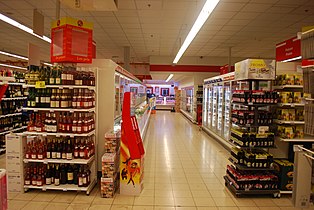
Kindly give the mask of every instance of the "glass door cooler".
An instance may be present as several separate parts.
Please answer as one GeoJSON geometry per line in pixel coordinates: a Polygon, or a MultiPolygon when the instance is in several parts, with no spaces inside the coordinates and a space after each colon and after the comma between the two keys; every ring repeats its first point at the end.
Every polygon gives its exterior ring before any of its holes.
{"type": "Polygon", "coordinates": [[[204,95],[203,102],[204,100],[203,116],[208,116],[203,118],[203,122],[202,129],[210,135],[214,137],[228,147],[231,148],[231,144],[229,142],[231,122],[230,117],[231,103],[231,99],[232,95],[231,88],[234,78],[234,72],[210,78],[204,80],[204,95]]]}

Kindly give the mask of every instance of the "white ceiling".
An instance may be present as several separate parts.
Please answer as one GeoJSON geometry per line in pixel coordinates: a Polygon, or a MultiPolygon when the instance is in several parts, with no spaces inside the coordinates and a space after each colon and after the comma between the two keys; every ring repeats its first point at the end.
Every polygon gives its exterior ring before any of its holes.
{"type": "MultiPolygon", "coordinates": [[[[197,16],[205,1],[201,0],[119,0],[119,9],[115,12],[91,12],[77,11],[61,6],[61,16],[70,16],[94,22],[94,39],[97,44],[97,58],[110,58],[114,56],[119,56],[118,60],[123,61],[123,46],[131,46],[131,62],[149,62],[149,56],[170,56],[174,57],[197,16]]],[[[314,0],[221,0],[217,7],[186,52],[183,56],[228,56],[227,47],[232,46],[233,57],[275,57],[275,44],[296,35],[303,25],[314,25],[314,0]]],[[[33,9],[37,8],[45,17],[45,34],[50,37],[50,22],[55,19],[56,9],[55,0],[0,0],[0,12],[18,21],[31,27],[32,23],[33,9]]],[[[27,56],[27,42],[32,42],[40,46],[42,50],[43,60],[49,60],[49,44],[41,40],[16,29],[0,21],[0,49],[27,56]]]]}

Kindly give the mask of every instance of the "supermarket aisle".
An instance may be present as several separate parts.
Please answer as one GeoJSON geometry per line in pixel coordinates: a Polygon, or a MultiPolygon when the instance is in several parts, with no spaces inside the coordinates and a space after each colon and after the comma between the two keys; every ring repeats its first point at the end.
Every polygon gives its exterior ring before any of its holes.
{"type": "Polygon", "coordinates": [[[290,200],[286,198],[276,199],[269,198],[251,199],[236,199],[225,189],[222,176],[224,175],[227,162],[228,153],[225,149],[198,129],[198,127],[192,124],[179,113],[174,113],[162,111],[152,116],[145,141],[146,148],[145,171],[145,188],[140,197],[117,195],[112,199],[100,198],[98,187],[95,188],[90,196],[86,196],[84,193],[68,192],[47,192],[31,191],[27,193],[15,194],[10,194],[9,206],[11,210],[22,209],[27,209],[31,210],[38,209],[73,209],[77,210],[84,209],[98,210],[111,209],[187,209],[191,210],[198,209],[226,209],[230,210],[237,209],[248,209],[253,210],[258,209],[277,210],[284,209],[288,210],[294,208],[286,208],[292,206],[290,200]]]}

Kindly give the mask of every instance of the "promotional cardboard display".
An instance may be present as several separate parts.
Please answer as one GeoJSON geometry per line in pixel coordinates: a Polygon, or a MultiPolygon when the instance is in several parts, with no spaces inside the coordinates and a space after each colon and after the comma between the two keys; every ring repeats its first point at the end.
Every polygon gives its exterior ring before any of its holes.
{"type": "Polygon", "coordinates": [[[235,64],[235,80],[251,80],[249,79],[256,80],[275,80],[276,72],[276,64],[275,60],[257,59],[246,59],[235,64]]]}

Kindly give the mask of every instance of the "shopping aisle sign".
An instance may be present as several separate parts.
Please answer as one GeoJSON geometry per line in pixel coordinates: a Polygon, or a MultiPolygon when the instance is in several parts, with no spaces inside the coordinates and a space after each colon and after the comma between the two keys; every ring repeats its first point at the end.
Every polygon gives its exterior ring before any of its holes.
{"type": "Polygon", "coordinates": [[[86,63],[91,63],[93,55],[93,42],[92,38],[93,34],[93,24],[89,22],[81,20],[67,17],[52,22],[51,37],[52,40],[51,45],[51,63],[65,62],[86,63]]]}
{"type": "Polygon", "coordinates": [[[292,38],[287,40],[276,45],[276,61],[283,61],[289,59],[295,58],[301,56],[301,41],[298,37],[294,37],[292,38]]]}
{"type": "Polygon", "coordinates": [[[266,80],[273,80],[275,79],[276,71],[276,64],[275,60],[259,59],[246,59],[235,64],[235,80],[245,80],[249,79],[266,80]]]}

